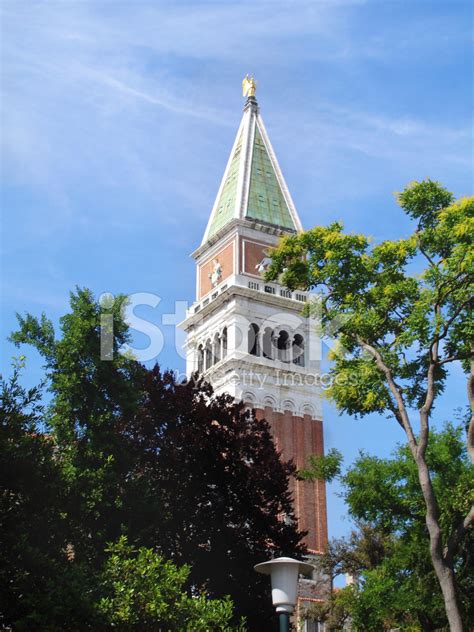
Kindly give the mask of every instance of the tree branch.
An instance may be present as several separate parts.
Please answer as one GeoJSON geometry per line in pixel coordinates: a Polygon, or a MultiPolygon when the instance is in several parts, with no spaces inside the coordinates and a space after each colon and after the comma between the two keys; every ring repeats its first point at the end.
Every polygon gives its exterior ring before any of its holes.
{"type": "Polygon", "coordinates": [[[399,415],[399,420],[395,414],[397,420],[402,426],[407,436],[410,448],[415,459],[418,451],[417,441],[412,428],[401,392],[394,379],[391,370],[385,363],[379,351],[374,347],[365,341],[360,336],[356,336],[358,344],[373,357],[379,370],[384,374],[390,389],[394,397],[399,415]]]}
{"type": "MultiPolygon", "coordinates": [[[[430,358],[432,358],[432,351],[434,344],[440,341],[445,338],[449,330],[449,328],[454,321],[459,315],[463,309],[471,303],[472,299],[470,298],[459,305],[449,320],[445,322],[441,333],[435,335],[432,342],[430,346],[430,358]]],[[[436,308],[440,309],[439,308],[439,304],[436,304],[436,308]]]]}
{"type": "MultiPolygon", "coordinates": [[[[435,368],[440,365],[438,358],[439,346],[439,342],[446,337],[451,325],[459,315],[464,308],[471,302],[471,298],[459,305],[450,318],[443,325],[441,332],[436,332],[429,348],[429,357],[430,363],[427,375],[427,391],[425,401],[423,405],[420,409],[420,433],[418,449],[421,455],[424,455],[427,447],[429,431],[429,415],[431,411],[434,399],[435,389],[435,368]]],[[[441,315],[441,300],[438,293],[438,301],[434,304],[435,322],[441,315]]]]}
{"type": "Polygon", "coordinates": [[[402,418],[395,402],[394,403],[392,399],[390,399],[389,407],[396,420],[403,430],[405,431],[405,427],[403,423],[402,418]]]}
{"type": "MultiPolygon", "coordinates": [[[[430,362],[427,374],[427,390],[424,404],[420,409],[420,421],[419,454],[423,459],[427,447],[429,434],[429,415],[431,411],[434,399],[435,391],[435,369],[438,363],[438,355],[440,336],[436,334],[429,348],[429,360],[430,362]]],[[[436,302],[434,307],[435,321],[440,317],[441,313],[440,303],[436,302]]],[[[449,327],[449,324],[445,324],[445,333],[449,327]]],[[[452,322],[456,315],[449,320],[452,322]]]]}
{"type": "MultiPolygon", "coordinates": [[[[464,276],[466,277],[466,272],[462,269],[451,279],[447,279],[443,282],[442,282],[438,288],[438,302],[443,303],[450,293],[452,293],[455,289],[459,289],[459,287],[452,287],[441,297],[441,289],[448,285],[450,283],[454,283],[464,276]]],[[[460,267],[463,262],[465,258],[466,254],[465,252],[459,263],[460,267]]],[[[467,279],[469,280],[469,275],[467,275],[467,279]]],[[[445,260],[441,260],[440,263],[441,263],[445,260]]]]}
{"type": "Polygon", "coordinates": [[[467,359],[470,357],[470,353],[469,355],[465,354],[461,354],[457,355],[453,355],[443,359],[436,362],[437,366],[443,366],[443,365],[448,363],[465,359],[467,359]]]}
{"type": "Polygon", "coordinates": [[[425,251],[421,245],[421,240],[419,239],[419,235],[417,235],[418,239],[418,245],[419,249],[422,254],[427,260],[433,268],[438,268],[440,264],[440,262],[436,263],[425,251]]]}
{"type": "Polygon", "coordinates": [[[452,564],[452,559],[462,539],[470,526],[474,521],[474,505],[472,505],[469,512],[461,522],[460,522],[451,535],[448,540],[444,550],[444,557],[447,563],[452,564]]]}

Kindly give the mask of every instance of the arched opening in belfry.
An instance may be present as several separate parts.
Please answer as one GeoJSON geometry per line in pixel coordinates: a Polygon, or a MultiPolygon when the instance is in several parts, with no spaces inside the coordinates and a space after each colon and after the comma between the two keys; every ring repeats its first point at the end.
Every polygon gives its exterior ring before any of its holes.
{"type": "Polygon", "coordinates": [[[296,334],[293,339],[292,346],[292,353],[293,363],[298,366],[305,367],[305,345],[303,336],[300,334],[296,334]]]}
{"type": "Polygon", "coordinates": [[[264,331],[262,339],[262,343],[263,357],[270,359],[274,359],[274,345],[273,341],[274,335],[273,329],[267,327],[264,331]]]}
{"type": "Polygon", "coordinates": [[[220,361],[221,359],[221,341],[219,336],[218,333],[216,333],[213,340],[213,362],[216,363],[220,361]]]}
{"type": "Polygon", "coordinates": [[[197,369],[198,373],[202,373],[204,369],[204,349],[202,344],[198,346],[197,355],[197,369]]]}
{"type": "Polygon", "coordinates": [[[209,338],[206,342],[205,351],[205,370],[209,369],[212,365],[212,346],[211,341],[209,338]]]}
{"type": "Polygon", "coordinates": [[[226,357],[227,353],[228,343],[227,332],[227,328],[224,328],[222,332],[221,341],[221,357],[222,359],[226,357]]]}
{"type": "Polygon", "coordinates": [[[277,356],[280,361],[285,362],[289,362],[290,338],[288,332],[282,329],[279,333],[277,340],[277,356]]]}
{"type": "Polygon", "coordinates": [[[249,325],[248,334],[248,354],[255,356],[260,356],[260,339],[259,341],[260,331],[259,326],[254,323],[249,325]]]}

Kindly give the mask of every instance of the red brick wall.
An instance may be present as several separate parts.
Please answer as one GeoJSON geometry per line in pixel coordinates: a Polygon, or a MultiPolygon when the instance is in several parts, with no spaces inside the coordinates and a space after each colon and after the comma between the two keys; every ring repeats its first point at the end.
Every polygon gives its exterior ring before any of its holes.
{"type": "Polygon", "coordinates": [[[208,259],[202,264],[199,267],[198,275],[199,275],[199,289],[198,298],[200,298],[212,290],[212,284],[209,276],[212,272],[214,267],[212,262],[216,259],[220,262],[222,269],[222,276],[221,281],[223,281],[233,273],[234,269],[234,253],[235,241],[231,241],[220,250],[219,252],[208,259]]]}
{"type": "Polygon", "coordinates": [[[255,266],[259,264],[266,255],[264,251],[268,250],[269,246],[265,244],[262,244],[251,241],[244,238],[241,238],[240,250],[241,256],[240,268],[243,273],[249,274],[260,277],[260,273],[257,271],[255,266]]]}
{"type": "MultiPolygon", "coordinates": [[[[270,424],[274,441],[284,460],[293,460],[297,468],[301,468],[307,465],[307,457],[312,454],[322,455],[324,453],[322,420],[312,420],[310,415],[297,416],[288,411],[282,413],[276,412],[267,407],[256,411],[259,418],[265,418],[270,424]]],[[[294,506],[299,528],[308,531],[305,541],[306,545],[311,552],[322,552],[325,548],[328,540],[327,525],[326,492],[324,481],[296,481],[292,479],[290,484],[294,500],[294,506]]]]}

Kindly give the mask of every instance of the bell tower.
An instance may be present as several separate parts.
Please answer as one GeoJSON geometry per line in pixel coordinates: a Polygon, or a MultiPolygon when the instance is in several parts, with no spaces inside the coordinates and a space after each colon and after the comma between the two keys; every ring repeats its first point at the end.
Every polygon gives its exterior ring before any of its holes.
{"type": "MultiPolygon", "coordinates": [[[[262,274],[271,261],[269,249],[277,245],[281,236],[302,232],[302,225],[279,166],[262,119],[256,98],[254,78],[246,77],[243,83],[246,100],[243,115],[201,244],[193,254],[197,265],[196,298],[181,326],[186,332],[187,373],[200,372],[213,386],[217,393],[228,393],[255,409],[257,416],[270,422],[275,444],[285,460],[292,459],[298,468],[306,467],[309,454],[323,455],[323,431],[321,397],[317,381],[320,369],[320,343],[315,320],[301,315],[309,294],[302,291],[291,291],[277,283],[264,281],[262,274]]],[[[305,542],[311,554],[321,553],[327,544],[326,494],[324,481],[293,481],[292,489],[299,528],[308,532],[305,542]]],[[[302,601],[320,598],[315,582],[307,581],[299,587],[302,601]]]]}

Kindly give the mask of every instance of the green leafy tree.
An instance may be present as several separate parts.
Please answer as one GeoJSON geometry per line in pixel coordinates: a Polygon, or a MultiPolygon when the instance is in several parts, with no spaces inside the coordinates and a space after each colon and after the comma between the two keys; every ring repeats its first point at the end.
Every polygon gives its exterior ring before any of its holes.
{"type": "MultiPolygon", "coordinates": [[[[368,566],[358,604],[359,619],[362,620],[370,608],[402,623],[404,615],[424,630],[443,628],[447,624],[442,597],[430,559],[428,543],[426,539],[425,506],[419,488],[417,469],[408,446],[400,446],[391,459],[381,459],[363,454],[343,477],[345,496],[350,512],[358,520],[368,521],[376,532],[392,539],[392,543],[381,563],[368,566]],[[397,588],[391,593],[399,597],[387,599],[381,589],[385,577],[397,588]]],[[[474,501],[474,472],[467,454],[463,428],[448,424],[442,432],[432,431],[426,454],[426,458],[438,503],[440,524],[443,531],[461,522],[474,501]]],[[[467,622],[474,622],[472,599],[474,587],[474,535],[471,529],[461,541],[453,558],[453,565],[456,570],[458,596],[467,622]]]]}
{"type": "Polygon", "coordinates": [[[126,537],[122,536],[116,544],[110,546],[101,579],[101,584],[105,594],[98,603],[98,609],[108,626],[125,631],[143,630],[153,632],[158,629],[197,632],[217,631],[226,632],[244,630],[244,624],[230,625],[233,614],[233,605],[231,599],[211,600],[204,594],[189,596],[185,588],[190,570],[187,566],[177,567],[171,562],[165,560],[152,549],[143,547],[137,549],[128,544],[126,537]]]}
{"type": "Polygon", "coordinates": [[[122,497],[129,465],[129,458],[123,442],[117,432],[118,421],[125,422],[134,414],[141,396],[140,383],[145,369],[134,360],[118,352],[121,347],[129,341],[129,331],[122,314],[126,298],[120,296],[109,304],[99,305],[89,290],[77,288],[70,296],[71,311],[60,319],[60,336],[56,335],[52,322],[43,314],[40,318],[28,314],[23,317],[18,315],[19,329],[10,336],[15,345],[28,344],[36,348],[43,358],[48,387],[52,394],[51,403],[45,411],[44,424],[56,446],[56,457],[68,486],[68,505],[65,509],[68,517],[69,538],[78,560],[95,560],[103,552],[107,542],[116,540],[122,532],[122,497]],[[112,351],[104,361],[101,352],[101,339],[105,329],[112,351]]]}
{"type": "MultiPolygon", "coordinates": [[[[336,615],[343,613],[352,620],[354,628],[375,631],[399,628],[406,630],[444,630],[447,624],[442,595],[430,559],[429,544],[426,538],[425,507],[419,488],[416,466],[407,445],[396,448],[391,458],[383,459],[361,453],[357,460],[342,477],[343,492],[350,514],[356,521],[357,527],[349,537],[331,541],[326,554],[320,559],[321,569],[332,578],[344,572],[358,580],[348,591],[334,593],[332,603],[326,604],[323,614],[330,626],[336,615]]],[[[458,523],[474,499],[474,473],[467,455],[463,428],[448,424],[441,432],[432,432],[426,456],[440,508],[440,520],[446,525],[458,523]]],[[[459,594],[466,621],[474,622],[474,611],[471,597],[474,590],[474,534],[470,531],[460,544],[454,560],[459,594]]]]}
{"type": "Polygon", "coordinates": [[[10,380],[1,379],[0,384],[0,626],[21,631],[40,630],[83,629],[80,622],[89,621],[92,625],[94,618],[91,595],[94,591],[94,579],[80,563],[71,563],[67,524],[64,509],[67,505],[67,490],[58,461],[55,457],[55,446],[52,438],[43,432],[43,411],[40,388],[24,389],[18,381],[22,360],[15,368],[10,380]]]}
{"type": "MultiPolygon", "coordinates": [[[[468,392],[471,409],[474,413],[473,339],[472,303],[474,271],[474,197],[455,201],[453,195],[435,182],[427,180],[410,184],[398,197],[399,204],[415,224],[415,231],[407,238],[373,245],[367,235],[345,234],[340,223],[315,228],[302,234],[286,237],[272,255],[272,263],[266,279],[279,279],[288,288],[319,289],[318,315],[324,327],[336,328],[341,351],[335,355],[331,371],[333,380],[329,393],[339,410],[361,417],[375,412],[395,419],[405,431],[424,501],[426,525],[429,537],[431,560],[442,591],[450,629],[457,632],[464,629],[456,586],[454,557],[474,518],[474,506],[456,523],[444,524],[440,517],[439,498],[433,484],[426,457],[430,435],[430,424],[436,398],[445,388],[450,363],[459,362],[468,375],[468,392]]],[[[474,461],[474,416],[470,417],[467,441],[470,458],[474,461]]]]}
{"type": "Polygon", "coordinates": [[[339,631],[350,629],[352,614],[354,595],[354,586],[348,586],[341,589],[336,589],[332,591],[328,598],[321,602],[314,602],[304,608],[302,612],[302,621],[317,621],[324,624],[327,632],[339,631]]]}

